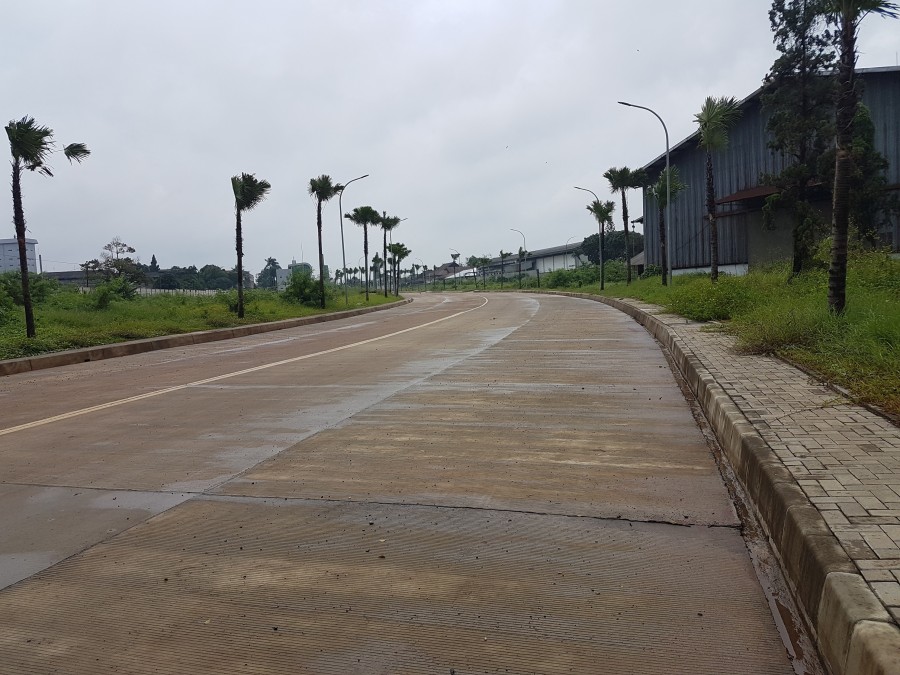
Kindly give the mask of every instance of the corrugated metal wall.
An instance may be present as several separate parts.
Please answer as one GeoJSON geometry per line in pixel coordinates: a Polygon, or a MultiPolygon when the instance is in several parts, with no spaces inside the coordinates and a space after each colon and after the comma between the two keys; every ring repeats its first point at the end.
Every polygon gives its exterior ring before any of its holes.
{"type": "MultiPolygon", "coordinates": [[[[672,240],[673,269],[709,267],[709,228],[705,213],[705,153],[698,148],[696,134],[683,141],[671,153],[671,164],[678,167],[682,179],[689,187],[672,202],[672,240]]],[[[759,185],[759,174],[778,172],[785,166],[782,158],[767,147],[766,116],[761,112],[757,91],[742,104],[743,115],[731,130],[729,148],[713,155],[714,178],[717,199],[759,185]]],[[[887,182],[896,185],[900,180],[900,68],[861,70],[860,76],[865,84],[863,101],[871,110],[876,127],[876,147],[887,156],[890,163],[887,182]]],[[[759,215],[746,214],[747,202],[719,206],[719,264],[744,264],[748,262],[747,227],[758,227],[759,215]],[[740,211],[739,215],[727,215],[732,211],[740,211]]],[[[659,265],[658,205],[644,193],[643,199],[644,209],[644,229],[648,264],[659,265]]],[[[655,181],[664,166],[664,156],[645,167],[655,181]]],[[[895,224],[894,245],[900,243],[900,235],[895,224]]],[[[698,111],[703,101],[698,101],[698,111]]]]}

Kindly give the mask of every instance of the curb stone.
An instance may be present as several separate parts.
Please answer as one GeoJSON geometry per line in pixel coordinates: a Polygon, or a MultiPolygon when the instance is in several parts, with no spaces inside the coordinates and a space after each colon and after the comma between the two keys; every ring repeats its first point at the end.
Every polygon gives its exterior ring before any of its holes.
{"type": "Polygon", "coordinates": [[[368,307],[270,322],[172,335],[57,352],[29,357],[0,361],[0,377],[54,367],[132,355],[165,349],[181,347],[235,338],[358,316],[376,311],[402,306],[412,301],[408,298],[402,300],[372,307],[368,307]]]}
{"type": "Polygon", "coordinates": [[[632,317],[665,346],[699,402],[735,472],[755,507],[807,623],[814,635],[823,660],[834,675],[900,675],[900,631],[877,596],[873,593],[817,508],[813,506],[789,471],[698,357],[678,335],[676,326],[668,325],[656,317],[665,313],[659,306],[580,293],[547,291],[543,293],[602,302],[632,317]]]}

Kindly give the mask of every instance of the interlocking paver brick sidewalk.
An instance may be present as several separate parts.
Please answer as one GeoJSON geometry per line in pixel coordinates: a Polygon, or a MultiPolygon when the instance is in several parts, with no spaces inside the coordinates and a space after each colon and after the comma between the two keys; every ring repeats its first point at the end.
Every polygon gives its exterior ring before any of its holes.
{"type": "Polygon", "coordinates": [[[759,433],[782,460],[811,501],[818,509],[877,596],[885,603],[895,620],[900,619],[900,430],[887,420],[839,395],[799,370],[773,357],[735,354],[733,337],[702,330],[699,325],[683,324],[676,331],[702,360],[759,433]]]}
{"type": "Polygon", "coordinates": [[[790,471],[813,505],[818,509],[843,548],[896,621],[900,621],[900,427],[834,391],[798,369],[774,357],[737,353],[734,338],[700,323],[686,322],[684,318],[658,313],[660,308],[629,301],[633,305],[655,315],[703,364],[790,471]]]}

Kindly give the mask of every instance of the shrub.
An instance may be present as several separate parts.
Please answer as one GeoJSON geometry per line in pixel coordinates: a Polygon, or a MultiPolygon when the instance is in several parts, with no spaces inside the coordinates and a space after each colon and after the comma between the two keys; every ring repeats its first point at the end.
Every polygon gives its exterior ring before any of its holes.
{"type": "MultiPolygon", "coordinates": [[[[58,290],[59,284],[55,279],[51,279],[29,272],[29,280],[31,299],[34,304],[39,304],[44,302],[58,290]]],[[[0,274],[0,287],[3,291],[16,305],[24,306],[24,297],[22,291],[21,273],[17,271],[0,274]]]]}
{"type": "Polygon", "coordinates": [[[620,260],[607,260],[604,264],[604,276],[606,282],[616,282],[625,281],[627,278],[627,271],[625,263],[620,260]]]}
{"type": "Polygon", "coordinates": [[[753,289],[740,278],[722,274],[716,284],[710,283],[708,275],[691,275],[690,283],[675,285],[670,296],[670,307],[676,312],[696,321],[728,320],[752,305],[753,289]]]}
{"type": "Polygon", "coordinates": [[[137,294],[137,288],[124,277],[117,277],[94,288],[89,295],[92,307],[97,310],[103,310],[108,309],[112,301],[117,300],[133,300],[137,294]]]}
{"type": "Polygon", "coordinates": [[[12,316],[15,309],[15,304],[4,288],[0,285],[0,324],[1,324],[8,320],[12,316]]]}
{"type": "MultiPolygon", "coordinates": [[[[321,305],[321,296],[318,282],[314,280],[309,272],[304,270],[295,270],[291,276],[284,291],[282,293],[282,297],[286,300],[304,305],[316,307],[321,305]]],[[[329,284],[326,288],[326,303],[333,294],[333,287],[329,284]]]]}
{"type": "MultiPolygon", "coordinates": [[[[238,309],[238,295],[237,290],[224,290],[216,293],[215,297],[216,301],[226,306],[231,313],[237,313],[238,309]]],[[[245,311],[246,309],[247,299],[245,293],[245,311]]]]}
{"type": "Polygon", "coordinates": [[[97,310],[104,310],[108,308],[114,297],[114,294],[107,284],[100,285],[90,292],[91,306],[97,310]]]}
{"type": "Polygon", "coordinates": [[[644,279],[661,276],[662,274],[662,270],[660,266],[654,265],[647,265],[642,273],[641,273],[639,278],[644,279]]]}
{"type": "Polygon", "coordinates": [[[578,285],[574,271],[570,270],[556,270],[545,274],[543,281],[547,288],[569,288],[578,285]]]}

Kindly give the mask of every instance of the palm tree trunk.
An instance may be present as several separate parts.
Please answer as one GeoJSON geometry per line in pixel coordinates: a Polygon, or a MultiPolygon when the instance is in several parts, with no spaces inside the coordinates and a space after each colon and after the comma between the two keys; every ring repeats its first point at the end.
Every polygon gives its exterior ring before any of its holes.
{"type": "Polygon", "coordinates": [[[503,289],[505,270],[505,259],[501,257],[501,276],[500,280],[501,286],[501,290],[503,289]]]}
{"type": "Polygon", "coordinates": [[[623,187],[621,192],[622,198],[624,235],[625,249],[626,261],[625,259],[626,269],[626,283],[627,285],[631,283],[631,269],[629,253],[630,249],[630,243],[628,223],[628,211],[626,193],[626,188],[623,187]]]}
{"type": "Polygon", "coordinates": [[[604,290],[605,286],[604,252],[605,236],[604,227],[604,223],[600,222],[599,225],[599,250],[600,272],[600,291],[604,290]]]}
{"type": "Polygon", "coordinates": [[[668,265],[666,243],[666,236],[665,209],[660,203],[658,211],[660,257],[662,274],[662,285],[667,286],[667,275],[668,265]]]}
{"type": "Polygon", "coordinates": [[[383,252],[384,262],[383,286],[384,292],[384,297],[387,298],[388,296],[388,274],[387,251],[387,230],[384,230],[383,252]]]}
{"type": "Polygon", "coordinates": [[[709,225],[710,261],[711,266],[710,277],[712,282],[716,282],[718,277],[718,234],[715,210],[715,198],[713,169],[711,153],[707,151],[706,162],[706,202],[709,225]]]}
{"type": "Polygon", "coordinates": [[[849,218],[849,184],[851,165],[850,147],[852,142],[852,124],[858,101],[854,73],[856,50],[855,36],[856,26],[848,8],[841,13],[841,48],[838,78],[838,89],[836,115],[836,146],[835,173],[833,193],[833,211],[831,261],[829,269],[828,302],[830,311],[836,314],[844,313],[846,304],[847,249],[849,218]]]}
{"type": "Polygon", "coordinates": [[[325,284],[324,259],[322,241],[322,200],[317,198],[317,222],[318,244],[319,266],[320,308],[325,309],[325,284]]]}
{"type": "Polygon", "coordinates": [[[243,274],[242,259],[243,254],[242,249],[242,233],[241,210],[236,206],[236,247],[237,263],[236,267],[237,271],[238,307],[238,318],[244,318],[243,274]]]}
{"type": "Polygon", "coordinates": [[[368,262],[368,246],[367,225],[365,224],[363,225],[364,233],[364,259],[366,267],[365,292],[366,302],[369,303],[369,285],[368,262]]]}
{"type": "Polygon", "coordinates": [[[26,334],[28,338],[34,338],[36,334],[35,322],[32,301],[30,293],[30,282],[27,258],[26,237],[26,226],[22,201],[20,178],[21,174],[21,162],[17,157],[12,164],[12,187],[14,207],[14,223],[18,248],[22,289],[26,323],[26,334]]]}

